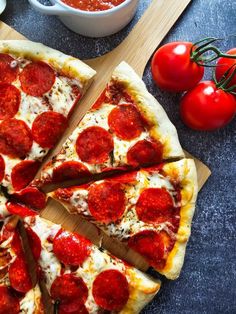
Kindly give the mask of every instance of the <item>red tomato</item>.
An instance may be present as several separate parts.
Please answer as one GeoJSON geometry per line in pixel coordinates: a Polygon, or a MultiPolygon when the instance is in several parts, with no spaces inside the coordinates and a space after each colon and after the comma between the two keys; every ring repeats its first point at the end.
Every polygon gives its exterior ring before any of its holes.
{"type": "MultiPolygon", "coordinates": [[[[220,80],[223,76],[227,70],[235,64],[236,64],[236,48],[234,48],[230,50],[225,54],[235,55],[235,58],[233,59],[223,57],[218,60],[216,70],[215,72],[217,81],[221,81],[220,80]]],[[[234,75],[234,76],[230,82],[227,87],[229,87],[235,85],[236,85],[236,75],[234,75]]],[[[229,75],[232,73],[233,69],[232,68],[229,75]]]]}
{"type": "Polygon", "coordinates": [[[153,78],[157,85],[161,88],[168,91],[179,92],[188,90],[192,88],[202,79],[204,72],[204,67],[199,65],[195,62],[191,60],[191,49],[194,43],[188,42],[173,42],[162,46],[155,53],[152,59],[151,67],[152,71],[153,78]]]}
{"type": "Polygon", "coordinates": [[[232,118],[233,118],[236,111],[236,100],[234,96],[216,87],[215,83],[212,81],[202,81],[195,87],[191,90],[186,93],[181,100],[180,107],[180,111],[181,117],[185,124],[191,128],[197,130],[213,130],[224,126],[229,123],[232,118]]]}

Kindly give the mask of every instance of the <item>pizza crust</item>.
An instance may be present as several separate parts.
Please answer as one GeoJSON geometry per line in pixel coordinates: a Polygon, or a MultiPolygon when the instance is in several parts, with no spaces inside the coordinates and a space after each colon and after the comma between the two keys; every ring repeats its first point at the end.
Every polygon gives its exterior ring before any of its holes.
{"type": "Polygon", "coordinates": [[[79,80],[83,86],[83,94],[89,86],[96,72],[91,68],[87,65],[78,59],[71,56],[65,54],[57,50],[48,47],[42,44],[26,40],[0,40],[0,52],[5,53],[12,54],[18,57],[29,59],[36,61],[44,61],[50,64],[56,71],[61,72],[65,75],[79,80]]]}
{"type": "Polygon", "coordinates": [[[150,134],[154,139],[161,140],[164,145],[164,159],[169,159],[180,158],[184,157],[184,153],[180,144],[175,126],[171,123],[166,113],[163,108],[159,103],[148,91],[144,83],[131,67],[127,63],[123,61],[115,69],[113,73],[112,78],[116,81],[121,82],[125,86],[128,91],[135,99],[137,103],[138,108],[142,114],[152,126],[150,130],[150,134]]]}
{"type": "Polygon", "coordinates": [[[168,278],[173,280],[178,278],[182,267],[183,266],[186,248],[191,232],[191,224],[195,209],[195,205],[197,197],[198,191],[197,175],[196,168],[194,160],[190,159],[184,159],[177,162],[166,164],[163,168],[166,174],[170,176],[171,178],[175,177],[180,180],[180,184],[182,188],[181,195],[182,199],[181,202],[182,204],[180,212],[180,224],[176,238],[177,238],[173,249],[170,253],[167,259],[165,267],[159,272],[164,275],[168,278]]]}

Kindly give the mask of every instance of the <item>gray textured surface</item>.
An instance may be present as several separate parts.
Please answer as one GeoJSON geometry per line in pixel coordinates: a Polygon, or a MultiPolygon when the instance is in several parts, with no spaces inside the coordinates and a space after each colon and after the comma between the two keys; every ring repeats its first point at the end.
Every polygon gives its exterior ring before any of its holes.
{"type": "MultiPolygon", "coordinates": [[[[178,107],[179,95],[172,95],[161,91],[153,84],[150,74],[150,67],[149,62],[145,72],[144,79],[149,89],[162,104],[178,130],[181,143],[185,148],[206,163],[212,169],[212,176],[199,194],[197,210],[193,223],[192,234],[187,250],[186,260],[180,278],[174,282],[165,280],[161,292],[149,306],[145,309],[143,313],[163,313],[167,314],[207,313],[211,314],[226,313],[236,313],[236,233],[235,178],[236,174],[235,157],[236,135],[235,130],[236,124],[235,120],[224,129],[209,133],[192,131],[183,125],[179,118],[178,107]]],[[[63,26],[56,17],[49,17],[39,14],[31,9],[26,0],[8,0],[7,8],[1,19],[32,40],[39,41],[66,52],[82,58],[100,55],[110,50],[122,41],[151,1],[147,0],[141,1],[138,12],[134,20],[127,28],[116,35],[103,39],[89,39],[72,33],[63,26]]],[[[193,0],[192,3],[167,36],[165,42],[176,40],[186,40],[195,41],[206,36],[226,37],[230,34],[236,34],[236,0],[193,0]]],[[[233,36],[220,45],[226,49],[236,46],[236,40],[233,36]]],[[[205,78],[210,78],[209,71],[205,78]]]]}

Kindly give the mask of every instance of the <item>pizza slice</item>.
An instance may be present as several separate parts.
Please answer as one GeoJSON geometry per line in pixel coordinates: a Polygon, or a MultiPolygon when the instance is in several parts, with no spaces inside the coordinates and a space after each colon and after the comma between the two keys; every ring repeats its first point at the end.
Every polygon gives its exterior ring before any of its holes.
{"type": "Polygon", "coordinates": [[[27,186],[32,180],[36,174],[42,160],[51,148],[53,148],[67,127],[68,123],[68,119],[74,107],[85,92],[89,85],[95,73],[91,68],[79,60],[38,43],[27,41],[4,40],[0,42],[0,181],[3,186],[7,187],[10,192],[20,190],[27,186]]]}
{"type": "Polygon", "coordinates": [[[159,290],[160,286],[160,282],[152,279],[138,270],[132,267],[103,250],[98,248],[87,239],[77,233],[64,230],[58,225],[36,216],[24,219],[24,224],[28,233],[35,259],[38,263],[44,276],[45,283],[50,296],[55,307],[59,307],[59,312],[64,314],[69,313],[83,314],[90,313],[139,313],[143,308],[156,294],[159,290]]]}
{"type": "Polygon", "coordinates": [[[7,314],[5,313],[14,314],[43,314],[44,312],[40,289],[37,284],[34,288],[32,285],[32,281],[28,269],[22,245],[21,238],[18,231],[15,227],[15,218],[11,217],[6,219],[4,223],[1,223],[0,238],[0,314],[7,314]]]}
{"type": "Polygon", "coordinates": [[[184,154],[179,142],[176,130],[168,118],[164,110],[156,100],[147,90],[143,82],[129,65],[123,62],[114,70],[111,80],[104,91],[96,102],[80,122],[75,130],[65,142],[60,152],[44,167],[41,178],[41,183],[61,182],[67,180],[75,179],[111,170],[133,168],[143,165],[158,163],[164,160],[183,157],[184,154]]]}
{"type": "Polygon", "coordinates": [[[197,178],[195,165],[193,160],[189,159],[183,159],[176,162],[162,164],[112,177],[80,186],[58,189],[48,194],[53,198],[63,204],[66,209],[72,214],[77,214],[90,221],[95,224],[111,237],[117,238],[142,255],[153,268],[170,279],[176,279],[179,275],[183,264],[186,247],[190,234],[192,217],[193,217],[197,195],[197,178]]]}

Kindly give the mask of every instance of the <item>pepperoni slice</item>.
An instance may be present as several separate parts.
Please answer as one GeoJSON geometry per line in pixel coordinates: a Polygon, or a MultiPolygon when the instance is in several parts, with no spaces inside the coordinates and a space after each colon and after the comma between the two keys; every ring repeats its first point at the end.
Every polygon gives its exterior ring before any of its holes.
{"type": "Polygon", "coordinates": [[[142,132],[144,128],[143,127],[142,118],[140,114],[134,105],[124,104],[125,105],[120,105],[112,110],[109,115],[108,118],[108,123],[110,128],[112,132],[116,134],[116,136],[124,140],[130,140],[135,138],[139,136],[142,132]]]}
{"type": "Polygon", "coordinates": [[[91,214],[96,220],[104,223],[108,223],[117,221],[123,214],[125,210],[125,194],[120,183],[116,182],[110,182],[112,181],[106,182],[106,181],[99,184],[94,184],[90,186],[88,197],[88,204],[89,210],[91,214]]]}
{"type": "Polygon", "coordinates": [[[66,265],[78,266],[83,264],[83,262],[87,259],[90,254],[91,250],[91,242],[85,238],[78,234],[60,229],[53,241],[53,249],[54,253],[60,261],[66,265]]]}
{"type": "Polygon", "coordinates": [[[0,53],[0,82],[5,83],[12,83],[17,77],[19,69],[17,62],[17,61],[10,56],[6,54],[0,53]]]}
{"type": "Polygon", "coordinates": [[[106,310],[113,311],[120,311],[126,304],[129,298],[129,287],[128,282],[125,276],[119,271],[114,269],[112,270],[106,270],[100,273],[93,282],[92,293],[96,303],[102,308],[106,310]]]}
{"type": "Polygon", "coordinates": [[[33,228],[27,227],[25,229],[28,237],[29,245],[30,247],[35,260],[36,261],[38,261],[40,257],[41,253],[41,241],[37,234],[31,229],[33,228]]]}
{"type": "Polygon", "coordinates": [[[60,303],[60,309],[64,312],[68,313],[76,311],[82,308],[88,297],[88,289],[82,278],[75,276],[72,274],[64,274],[57,277],[52,284],[50,291],[51,296],[54,300],[58,300],[60,303]]]}
{"type": "Polygon", "coordinates": [[[1,84],[0,82],[0,118],[1,120],[14,117],[18,111],[21,99],[21,95],[19,90],[14,86],[10,84],[1,84]]]}
{"type": "Polygon", "coordinates": [[[120,175],[116,175],[111,178],[107,178],[106,181],[113,181],[118,182],[122,184],[124,184],[133,183],[137,181],[137,171],[130,171],[132,172],[128,172],[120,175]]]}
{"type": "Polygon", "coordinates": [[[24,160],[17,164],[16,165],[12,170],[11,177],[13,188],[17,191],[22,189],[26,187],[34,178],[40,166],[40,162],[31,160],[24,160]]]}
{"type": "Polygon", "coordinates": [[[52,181],[55,182],[61,182],[65,181],[70,180],[81,178],[88,176],[90,173],[86,166],[79,162],[73,161],[68,161],[66,162],[65,162],[61,165],[57,167],[53,170],[53,174],[52,181]]]}
{"type": "Polygon", "coordinates": [[[110,133],[104,129],[96,126],[92,126],[84,130],[78,137],[76,143],[76,150],[78,155],[82,161],[92,164],[104,163],[108,160],[109,156],[113,149],[113,139],[110,133]]]}
{"type": "Polygon", "coordinates": [[[46,205],[46,196],[43,192],[39,191],[36,187],[28,187],[24,189],[17,193],[13,194],[14,199],[18,202],[24,203],[25,205],[29,206],[38,210],[43,209],[46,205]]]}
{"type": "MultiPolygon", "coordinates": [[[[14,295],[9,287],[4,286],[0,286],[0,314],[7,314],[5,313],[14,314],[19,314],[20,312],[20,302],[18,298],[14,295]]],[[[1,70],[0,72],[1,74],[1,70]]]]}
{"type": "Polygon", "coordinates": [[[162,269],[165,265],[166,251],[170,251],[173,248],[174,242],[165,231],[158,232],[151,230],[145,230],[136,234],[129,239],[128,245],[144,257],[145,257],[149,264],[155,268],[162,269]]]}
{"type": "Polygon", "coordinates": [[[17,215],[21,217],[34,216],[36,216],[38,213],[27,207],[18,203],[12,202],[8,202],[6,205],[7,210],[12,214],[17,215]]]}
{"type": "Polygon", "coordinates": [[[158,163],[162,161],[163,151],[163,145],[159,142],[150,141],[146,140],[142,140],[137,142],[134,146],[130,148],[127,154],[127,158],[128,164],[132,165],[132,166],[136,167],[140,165],[144,165],[154,163],[158,163]]]}
{"type": "Polygon", "coordinates": [[[5,163],[3,158],[0,154],[0,183],[3,179],[5,174],[5,163]]]}
{"type": "Polygon", "coordinates": [[[150,223],[160,223],[165,221],[174,214],[174,205],[173,200],[169,192],[164,188],[148,188],[143,191],[139,197],[138,201],[136,205],[136,211],[139,219],[145,222],[150,223]]]}
{"type": "Polygon", "coordinates": [[[56,112],[48,111],[50,112],[45,112],[36,117],[36,118],[33,123],[32,128],[33,139],[42,147],[45,148],[52,148],[57,142],[67,127],[67,119],[61,114],[56,112]]]}
{"type": "Polygon", "coordinates": [[[59,314],[89,314],[89,312],[85,306],[84,304],[80,304],[78,309],[74,311],[71,311],[69,307],[69,310],[66,309],[68,309],[67,305],[66,307],[63,305],[60,306],[59,310],[59,314]]]}
{"type": "Polygon", "coordinates": [[[18,256],[12,264],[10,265],[9,270],[9,278],[12,288],[19,292],[23,293],[27,293],[31,288],[32,290],[32,283],[31,281],[29,272],[28,272],[26,263],[23,257],[22,256],[18,256]]]}
{"type": "Polygon", "coordinates": [[[7,155],[11,157],[17,157],[21,158],[25,157],[32,147],[33,141],[30,129],[29,128],[24,121],[15,119],[5,119],[0,125],[0,153],[7,155]]]}
{"type": "Polygon", "coordinates": [[[22,90],[27,94],[38,97],[42,96],[50,90],[55,81],[56,77],[54,70],[47,64],[43,62],[39,61],[41,62],[34,62],[29,64],[25,66],[19,77],[20,78],[21,86],[22,90]]]}

